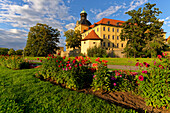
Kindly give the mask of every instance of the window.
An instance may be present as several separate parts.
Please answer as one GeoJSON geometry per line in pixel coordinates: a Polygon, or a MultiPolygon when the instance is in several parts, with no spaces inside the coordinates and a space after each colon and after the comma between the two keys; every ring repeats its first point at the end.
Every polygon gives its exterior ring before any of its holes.
{"type": "Polygon", "coordinates": [[[114,43],[112,43],[112,47],[114,47],[114,43]]]}
{"type": "Polygon", "coordinates": [[[95,29],[94,30],[95,32],[95,29]]]}
{"type": "Polygon", "coordinates": [[[110,31],[110,27],[108,27],[108,31],[110,31]]]}
{"type": "Polygon", "coordinates": [[[103,46],[105,46],[105,42],[103,42],[103,46]]]}
{"type": "Polygon", "coordinates": [[[105,27],[103,27],[103,31],[105,31],[105,27]]]}
{"type": "Polygon", "coordinates": [[[119,48],[119,43],[117,43],[117,48],[119,48]]]}
{"type": "Polygon", "coordinates": [[[95,44],[95,42],[92,43],[95,44]]]}
{"type": "Polygon", "coordinates": [[[119,32],[119,29],[117,29],[117,32],[119,32]]]}
{"type": "Polygon", "coordinates": [[[114,28],[112,28],[112,32],[114,32],[114,28]]]}
{"type": "Polygon", "coordinates": [[[108,35],[108,39],[110,39],[110,35],[108,35]]]}
{"type": "Polygon", "coordinates": [[[114,39],[114,34],[112,37],[113,41],[114,39]]]}
{"type": "Polygon", "coordinates": [[[117,36],[117,40],[119,40],[119,36],[117,36]]]}
{"type": "Polygon", "coordinates": [[[103,34],[103,39],[105,39],[105,34],[103,34]]]}
{"type": "Polygon", "coordinates": [[[83,43],[86,44],[86,42],[83,43]]]}
{"type": "Polygon", "coordinates": [[[110,43],[108,43],[108,47],[110,47],[110,43]]]}
{"type": "Polygon", "coordinates": [[[121,45],[123,48],[123,43],[121,45]]]}
{"type": "Polygon", "coordinates": [[[99,28],[97,28],[97,33],[99,30],[99,28]]]}

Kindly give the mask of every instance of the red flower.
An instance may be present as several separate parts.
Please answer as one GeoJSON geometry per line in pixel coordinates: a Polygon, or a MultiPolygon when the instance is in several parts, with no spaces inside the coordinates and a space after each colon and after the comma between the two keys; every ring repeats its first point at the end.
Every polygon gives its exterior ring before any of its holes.
{"type": "Polygon", "coordinates": [[[62,63],[62,61],[59,62],[62,63]]]}
{"type": "Polygon", "coordinates": [[[148,71],[143,71],[141,72],[146,74],[147,72],[148,71]]]}
{"type": "Polygon", "coordinates": [[[140,63],[140,67],[144,66],[142,65],[144,64],[140,63]]]}
{"type": "Polygon", "coordinates": [[[67,61],[67,63],[70,63],[70,61],[67,61]]]}
{"type": "Polygon", "coordinates": [[[69,69],[70,70],[73,68],[70,66],[69,69]]]}
{"type": "Polygon", "coordinates": [[[103,63],[107,63],[109,61],[103,60],[102,61],[103,63]]]}
{"type": "Polygon", "coordinates": [[[144,62],[142,63],[145,65],[148,63],[144,62]]]}
{"type": "Polygon", "coordinates": [[[81,67],[82,65],[80,62],[79,66],[81,67]]]}
{"type": "Polygon", "coordinates": [[[159,65],[159,68],[161,69],[165,68],[161,65],[159,65]]]}
{"type": "Polygon", "coordinates": [[[64,56],[63,58],[64,60],[66,56],[64,56]]]}
{"type": "Polygon", "coordinates": [[[61,65],[57,66],[60,67],[60,66],[61,65]]]}
{"type": "Polygon", "coordinates": [[[42,62],[42,60],[39,61],[42,62]]]}
{"type": "Polygon", "coordinates": [[[68,60],[70,61],[70,57],[68,60]]]}
{"type": "Polygon", "coordinates": [[[92,66],[93,67],[97,67],[99,65],[97,63],[93,63],[92,66]]]}
{"type": "Polygon", "coordinates": [[[62,65],[63,67],[63,64],[62,65]]]}
{"type": "Polygon", "coordinates": [[[150,66],[147,62],[145,66],[148,67],[150,66]]]}
{"type": "Polygon", "coordinates": [[[69,64],[67,64],[66,67],[69,67],[69,64]]]}
{"type": "Polygon", "coordinates": [[[55,58],[57,58],[56,55],[55,58]]]}
{"type": "Polygon", "coordinates": [[[73,63],[73,64],[77,62],[76,61],[74,58],[73,63]]]}
{"type": "Polygon", "coordinates": [[[51,54],[48,54],[49,57],[51,57],[51,54]]]}
{"type": "Polygon", "coordinates": [[[48,58],[47,58],[48,60],[50,59],[48,58]]]}
{"type": "Polygon", "coordinates": [[[158,58],[161,59],[163,57],[160,55],[158,55],[158,58]]]}
{"type": "Polygon", "coordinates": [[[53,58],[54,58],[53,54],[52,57],[53,58]]]}
{"type": "Polygon", "coordinates": [[[76,56],[75,59],[78,59],[78,56],[76,56]]]}
{"type": "Polygon", "coordinates": [[[58,62],[58,60],[55,61],[58,62]]]}
{"type": "Polygon", "coordinates": [[[96,60],[95,58],[95,61],[99,61],[100,59],[100,58],[99,56],[96,60]]]}
{"type": "Polygon", "coordinates": [[[145,78],[141,75],[137,78],[141,81],[145,80],[143,79],[145,78]]]}
{"type": "Polygon", "coordinates": [[[167,53],[162,53],[163,56],[167,56],[167,53]]]}
{"type": "Polygon", "coordinates": [[[139,62],[137,62],[135,66],[139,66],[139,62]]]}
{"type": "Polygon", "coordinates": [[[39,60],[39,58],[36,59],[39,60]]]}
{"type": "Polygon", "coordinates": [[[73,66],[76,67],[77,67],[77,65],[73,66]]]}
{"type": "Polygon", "coordinates": [[[60,55],[60,53],[57,54],[60,55]]]}

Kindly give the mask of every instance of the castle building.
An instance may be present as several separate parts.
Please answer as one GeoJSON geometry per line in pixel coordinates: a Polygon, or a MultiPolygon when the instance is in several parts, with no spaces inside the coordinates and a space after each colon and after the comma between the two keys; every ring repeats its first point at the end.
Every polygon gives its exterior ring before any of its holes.
{"type": "MultiPolygon", "coordinates": [[[[82,35],[81,46],[81,53],[87,55],[87,49],[90,48],[94,47],[96,44],[96,46],[100,46],[105,49],[110,57],[112,57],[114,52],[115,56],[116,54],[116,57],[125,57],[125,54],[122,53],[124,48],[126,47],[127,41],[128,40],[122,41],[120,38],[120,34],[122,29],[124,29],[121,26],[125,21],[116,20],[112,19],[104,18],[97,22],[92,25],[87,19],[87,15],[86,10],[85,12],[83,8],[83,10],[80,14],[81,18],[80,21],[77,21],[74,30],[78,30],[80,31],[82,35]]],[[[69,48],[65,50],[69,50],[73,48],[69,48]]],[[[165,34],[167,33],[163,33],[165,34]]],[[[165,39],[165,35],[164,36],[165,39]]]]}

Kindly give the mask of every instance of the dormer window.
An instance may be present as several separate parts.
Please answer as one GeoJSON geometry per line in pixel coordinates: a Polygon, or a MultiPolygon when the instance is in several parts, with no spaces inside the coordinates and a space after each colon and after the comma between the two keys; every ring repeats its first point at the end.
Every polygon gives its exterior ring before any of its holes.
{"type": "Polygon", "coordinates": [[[108,21],[107,23],[109,26],[110,22],[110,21],[108,21]]]}

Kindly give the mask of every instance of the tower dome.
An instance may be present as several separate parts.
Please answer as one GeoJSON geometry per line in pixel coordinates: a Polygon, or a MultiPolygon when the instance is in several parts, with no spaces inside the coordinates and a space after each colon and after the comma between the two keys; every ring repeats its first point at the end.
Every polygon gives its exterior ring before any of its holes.
{"type": "Polygon", "coordinates": [[[79,24],[82,24],[90,26],[91,24],[87,19],[87,14],[85,10],[83,8],[83,12],[82,10],[80,14],[81,18],[81,21],[80,19],[79,24]]]}

